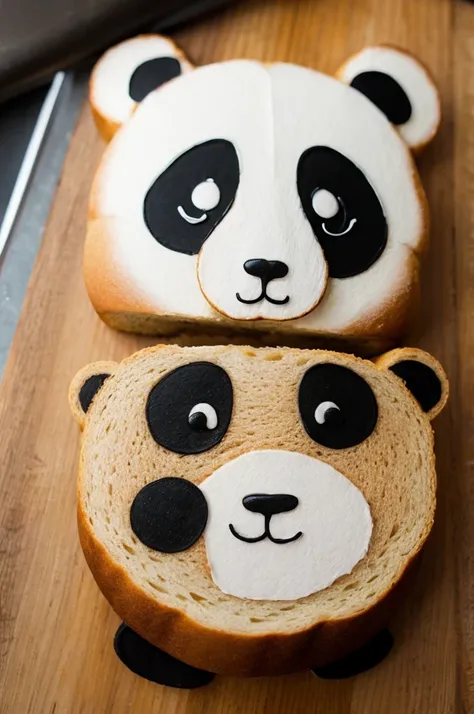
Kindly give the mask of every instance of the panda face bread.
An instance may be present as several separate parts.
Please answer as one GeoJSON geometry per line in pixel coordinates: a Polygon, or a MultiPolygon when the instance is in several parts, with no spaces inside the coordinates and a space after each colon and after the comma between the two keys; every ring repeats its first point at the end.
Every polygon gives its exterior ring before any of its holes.
{"type": "MultiPolygon", "coordinates": [[[[217,326],[226,330],[248,328],[261,331],[359,339],[393,339],[403,328],[418,282],[418,256],[425,238],[428,219],[424,194],[407,144],[414,147],[434,136],[439,119],[439,102],[431,80],[414,58],[398,50],[379,48],[363,53],[343,67],[340,81],[310,69],[282,63],[269,64],[240,60],[214,64],[187,72],[149,93],[110,143],[94,181],[84,262],[86,283],[95,308],[110,325],[125,329],[160,333],[186,326],[217,326]],[[396,122],[392,125],[379,106],[396,122]]],[[[92,80],[94,110],[102,120],[96,76],[117,77],[121,64],[103,65],[100,60],[92,80]]],[[[114,100],[117,104],[133,69],[126,60],[114,100]]],[[[114,52],[126,53],[127,43],[114,52]]]]}
{"type": "Polygon", "coordinates": [[[123,620],[144,638],[178,658],[209,671],[242,674],[279,673],[330,661],[359,643],[378,626],[386,603],[431,530],[435,504],[435,480],[432,433],[429,421],[446,403],[447,383],[439,363],[421,350],[398,350],[383,356],[377,364],[338,353],[306,350],[159,346],[141,351],[121,364],[97,363],[81,371],[70,386],[71,409],[84,429],[79,475],[79,531],[86,559],[102,591],[123,620]]]}

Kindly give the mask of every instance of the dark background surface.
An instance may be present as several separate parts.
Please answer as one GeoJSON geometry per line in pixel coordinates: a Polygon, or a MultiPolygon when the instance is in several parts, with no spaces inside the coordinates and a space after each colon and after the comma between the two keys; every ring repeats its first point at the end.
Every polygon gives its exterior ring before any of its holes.
{"type": "Polygon", "coordinates": [[[16,181],[17,176],[40,110],[50,84],[35,89],[20,97],[8,101],[0,109],[0,155],[1,159],[0,172],[0,226],[3,220],[8,203],[16,181]]]}
{"type": "Polygon", "coordinates": [[[227,0],[1,0],[0,5],[0,101],[40,84],[52,75],[57,69],[64,69],[96,54],[119,39],[144,30],[165,30],[231,1],[227,0]]]}

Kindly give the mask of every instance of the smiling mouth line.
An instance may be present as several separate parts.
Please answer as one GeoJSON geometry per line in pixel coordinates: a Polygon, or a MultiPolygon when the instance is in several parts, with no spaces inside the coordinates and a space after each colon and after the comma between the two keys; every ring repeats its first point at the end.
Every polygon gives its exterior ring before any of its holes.
{"type": "Polygon", "coordinates": [[[289,543],[295,541],[301,537],[304,534],[300,531],[293,536],[289,538],[274,538],[270,532],[269,523],[269,519],[265,518],[265,528],[263,534],[257,537],[248,537],[240,535],[236,530],[233,524],[229,524],[229,529],[234,537],[244,542],[251,543],[255,543],[260,542],[267,538],[272,542],[278,544],[284,544],[289,543]]]}
{"type": "Polygon", "coordinates": [[[272,298],[267,295],[265,287],[261,292],[260,296],[255,299],[249,299],[249,300],[242,298],[238,292],[236,294],[237,299],[242,303],[250,305],[255,304],[263,300],[265,300],[272,304],[279,305],[283,305],[289,303],[290,298],[288,294],[284,299],[280,300],[272,298]]]}

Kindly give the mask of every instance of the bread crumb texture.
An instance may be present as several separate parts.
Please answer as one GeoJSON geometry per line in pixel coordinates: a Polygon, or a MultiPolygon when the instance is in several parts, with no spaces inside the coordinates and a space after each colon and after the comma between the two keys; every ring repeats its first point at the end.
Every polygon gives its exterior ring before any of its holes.
{"type": "MultiPolygon", "coordinates": [[[[398,377],[374,363],[339,353],[325,351],[242,347],[238,346],[181,348],[176,346],[161,346],[142,350],[115,367],[115,372],[95,397],[86,416],[82,442],[78,488],[80,528],[88,530],[87,542],[101,544],[114,565],[126,571],[136,588],[161,605],[179,611],[201,626],[241,634],[289,633],[313,627],[319,623],[351,617],[370,609],[395,585],[424,542],[433,524],[436,480],[434,467],[433,436],[429,421],[398,377]],[[296,601],[265,601],[245,600],[224,594],[212,581],[202,536],[189,550],[175,554],[155,552],[139,541],[130,527],[130,507],[137,493],[148,483],[166,475],[187,479],[197,485],[226,463],[249,451],[279,449],[306,454],[331,465],[358,487],[371,508],[373,531],[368,553],[349,574],[339,578],[332,586],[296,601]],[[201,454],[181,455],[162,448],[151,438],[144,409],[150,391],[164,375],[182,365],[204,360],[220,365],[229,374],[234,390],[233,415],[228,431],[217,446],[201,454]],[[335,450],[317,444],[305,432],[298,409],[298,387],[307,369],[322,362],[342,364],[362,376],[372,389],[378,405],[378,422],[368,439],[351,448],[335,450]]],[[[101,573],[93,572],[100,585],[101,573]]]]}

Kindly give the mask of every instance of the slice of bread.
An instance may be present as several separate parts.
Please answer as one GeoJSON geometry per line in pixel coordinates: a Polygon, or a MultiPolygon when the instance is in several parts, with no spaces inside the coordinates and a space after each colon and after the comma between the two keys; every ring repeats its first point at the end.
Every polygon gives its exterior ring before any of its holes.
{"type": "Polygon", "coordinates": [[[409,324],[418,296],[420,257],[427,242],[429,219],[426,199],[411,152],[435,138],[440,116],[438,93],[422,64],[405,51],[386,47],[368,48],[346,63],[336,79],[312,69],[289,64],[234,60],[194,69],[170,40],[157,36],[143,36],[123,42],[98,61],[91,80],[91,107],[103,134],[113,137],[100,164],[92,187],[84,257],[84,275],[89,296],[99,316],[114,329],[158,335],[209,330],[226,342],[227,335],[251,335],[255,343],[331,347],[335,340],[343,343],[343,350],[366,354],[398,345],[409,324]]]}
{"type": "Polygon", "coordinates": [[[276,674],[326,664],[360,645],[384,623],[409,568],[429,534],[434,519],[436,482],[431,419],[445,404],[449,390],[445,374],[436,360],[422,350],[396,350],[375,363],[335,352],[289,349],[256,349],[234,346],[183,348],[172,345],[144,349],[121,363],[95,363],[78,372],[70,387],[71,410],[83,429],[78,488],[78,519],[80,539],[86,560],[102,592],[122,619],[145,639],[185,662],[213,672],[246,675],[276,674]]]}

